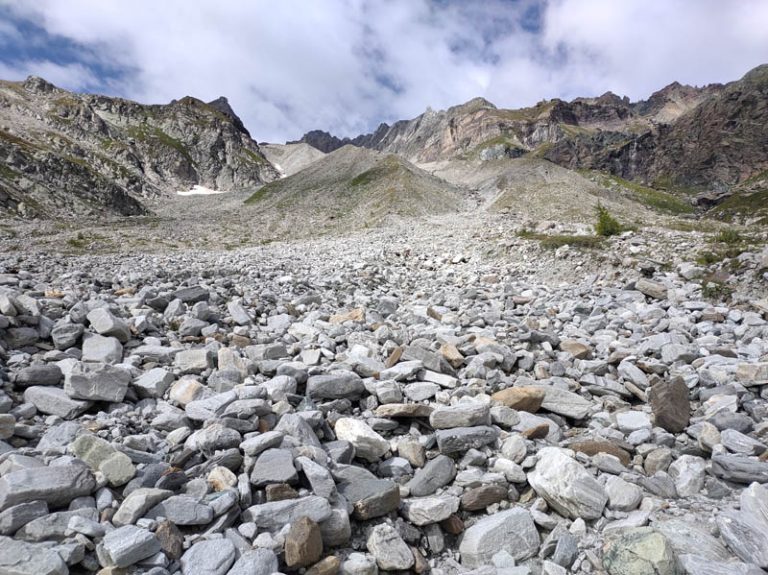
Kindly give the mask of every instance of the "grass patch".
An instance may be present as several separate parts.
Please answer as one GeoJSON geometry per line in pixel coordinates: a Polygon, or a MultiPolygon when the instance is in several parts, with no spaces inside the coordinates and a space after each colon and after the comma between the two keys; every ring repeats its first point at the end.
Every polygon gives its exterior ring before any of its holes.
{"type": "Polygon", "coordinates": [[[756,223],[762,225],[768,225],[768,185],[765,189],[752,192],[740,193],[736,193],[728,198],[718,205],[710,210],[708,214],[726,221],[731,221],[735,218],[756,218],[756,223]]]}
{"type": "Polygon", "coordinates": [[[270,194],[273,189],[277,187],[275,184],[280,181],[278,180],[274,181],[264,185],[253,193],[250,197],[246,199],[244,203],[247,205],[258,203],[264,199],[270,194]]]}
{"type": "Polygon", "coordinates": [[[726,228],[728,229],[721,230],[713,239],[714,242],[727,244],[732,245],[741,243],[745,240],[740,233],[736,230],[732,228],[726,228]]]}
{"type": "Polygon", "coordinates": [[[635,201],[658,211],[674,215],[693,214],[695,209],[690,203],[677,197],[671,193],[624,179],[618,176],[601,172],[594,172],[586,171],[585,175],[600,185],[609,189],[618,188],[628,191],[635,201]]]}
{"type": "Polygon", "coordinates": [[[714,276],[708,276],[702,283],[702,297],[708,300],[716,302],[726,301],[733,294],[734,290],[723,281],[714,276]]]}
{"type": "Polygon", "coordinates": [[[597,222],[596,222],[594,227],[595,231],[598,236],[609,237],[609,236],[618,235],[623,231],[622,227],[619,223],[610,213],[605,207],[599,203],[596,207],[597,222]]]}
{"type": "Polygon", "coordinates": [[[4,164],[0,164],[0,178],[8,180],[16,180],[20,175],[19,173],[4,164]]]}
{"type": "Polygon", "coordinates": [[[547,249],[554,250],[566,245],[576,248],[595,249],[602,247],[604,242],[602,237],[597,236],[575,235],[560,234],[560,235],[541,234],[525,230],[518,233],[518,237],[529,240],[538,240],[542,248],[547,249]]]}

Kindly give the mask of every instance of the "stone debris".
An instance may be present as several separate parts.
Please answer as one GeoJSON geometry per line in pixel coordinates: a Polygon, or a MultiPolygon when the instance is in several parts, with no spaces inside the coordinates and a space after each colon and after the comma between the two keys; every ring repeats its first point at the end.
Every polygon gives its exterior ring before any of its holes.
{"type": "MultiPolygon", "coordinates": [[[[112,573],[270,575],[274,573],[369,574],[393,571],[447,575],[599,574],[755,574],[768,567],[768,324],[762,312],[745,304],[706,301],[692,274],[614,265],[615,275],[597,273],[566,283],[537,283],[531,264],[436,252],[389,235],[386,241],[350,246],[330,238],[304,250],[289,244],[237,252],[125,256],[126,262],[87,255],[54,263],[21,254],[0,256],[0,570],[20,574],[112,573]]],[[[647,240],[629,231],[612,243],[629,260],[647,240]]]]}

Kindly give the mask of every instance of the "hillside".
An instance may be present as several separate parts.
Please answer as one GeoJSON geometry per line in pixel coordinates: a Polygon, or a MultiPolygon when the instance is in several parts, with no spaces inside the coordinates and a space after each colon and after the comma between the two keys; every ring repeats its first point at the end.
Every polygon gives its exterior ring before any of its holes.
{"type": "Polygon", "coordinates": [[[324,157],[326,155],[316,148],[304,143],[297,144],[261,144],[260,148],[262,152],[267,159],[282,176],[290,176],[302,170],[316,161],[324,157]]]}
{"type": "Polygon", "coordinates": [[[197,184],[217,190],[247,189],[279,177],[225,100],[219,99],[210,105],[190,97],[162,105],[144,105],[118,98],[77,94],[60,89],[39,78],[31,77],[23,82],[0,82],[0,214],[29,216],[62,216],[105,213],[136,215],[146,211],[141,199],[173,194],[178,190],[186,190],[197,184]]]}
{"type": "Polygon", "coordinates": [[[315,162],[296,174],[263,186],[245,202],[251,210],[272,211],[278,213],[272,227],[290,229],[297,233],[305,228],[313,233],[338,229],[355,229],[379,224],[391,217],[422,216],[459,211],[465,202],[462,190],[429,174],[397,156],[349,146],[345,146],[315,162]]]}

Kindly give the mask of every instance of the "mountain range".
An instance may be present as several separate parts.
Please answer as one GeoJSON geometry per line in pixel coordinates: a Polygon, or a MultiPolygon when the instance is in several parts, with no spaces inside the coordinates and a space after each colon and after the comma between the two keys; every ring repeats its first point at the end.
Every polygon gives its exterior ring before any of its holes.
{"type": "MultiPolygon", "coordinates": [[[[600,173],[636,199],[688,212],[693,205],[718,217],[753,216],[768,203],[768,67],[763,64],[732,83],[693,87],[674,83],[635,103],[609,92],[598,97],[543,101],[529,108],[503,109],[480,97],[442,111],[429,110],[415,118],[381,125],[372,133],[343,139],[317,129],[288,144],[257,144],[224,97],[208,103],[189,97],[163,105],[144,105],[118,98],[71,93],[33,76],[22,82],[0,82],[0,211],[13,216],[38,217],[107,212],[123,215],[146,214],[148,201],[198,185],[218,190],[254,191],[267,183],[264,193],[254,195],[272,206],[291,202],[325,204],[332,198],[342,201],[357,192],[373,196],[389,193],[390,202],[374,200],[377,214],[413,200],[413,212],[422,213],[418,198],[429,198],[428,205],[452,205],[473,192],[485,190],[492,205],[512,182],[559,168],[575,173],[557,180],[587,189],[585,182],[605,182],[600,173]],[[348,145],[374,154],[337,153],[348,145]],[[348,183],[368,172],[366,186],[352,186],[348,183]],[[446,202],[435,202],[435,195],[441,187],[449,197],[446,202]]],[[[355,206],[372,205],[355,196],[355,206]]]]}

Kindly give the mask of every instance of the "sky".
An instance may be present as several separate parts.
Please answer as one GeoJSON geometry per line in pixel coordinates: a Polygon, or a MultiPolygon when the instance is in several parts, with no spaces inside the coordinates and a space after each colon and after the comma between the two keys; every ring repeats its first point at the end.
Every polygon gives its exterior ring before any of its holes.
{"type": "Polygon", "coordinates": [[[610,91],[637,101],[674,81],[694,85],[736,80],[753,67],[768,61],[768,0],[133,0],[0,0],[0,79],[17,80],[36,74],[65,89],[114,95],[149,103],[164,103],[189,95],[208,101],[225,95],[256,140],[275,142],[297,139],[308,130],[322,129],[343,137],[372,131],[380,123],[413,118],[429,108],[444,109],[481,95],[500,107],[523,107],[545,99],[596,96],[610,91]]]}

